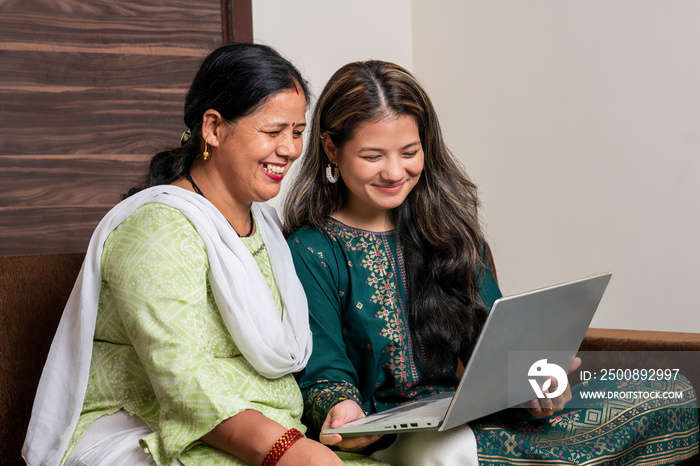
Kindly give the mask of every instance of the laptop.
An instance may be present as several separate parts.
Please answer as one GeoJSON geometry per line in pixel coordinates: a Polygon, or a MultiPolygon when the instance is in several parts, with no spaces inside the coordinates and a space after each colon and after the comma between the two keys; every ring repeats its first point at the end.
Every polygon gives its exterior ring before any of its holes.
{"type": "Polygon", "coordinates": [[[323,434],[337,433],[347,437],[409,431],[446,430],[493,413],[530,401],[537,397],[533,380],[527,373],[543,360],[548,364],[555,364],[568,371],[611,278],[610,272],[502,298],[494,302],[456,391],[419,400],[348,423],[338,428],[324,429],[323,434]]]}

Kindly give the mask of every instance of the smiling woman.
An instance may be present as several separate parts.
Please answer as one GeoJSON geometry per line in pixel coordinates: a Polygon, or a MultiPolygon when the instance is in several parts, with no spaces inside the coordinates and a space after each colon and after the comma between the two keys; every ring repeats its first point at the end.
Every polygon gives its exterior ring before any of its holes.
{"type": "MultiPolygon", "coordinates": [[[[306,416],[317,432],[364,416],[364,412],[380,412],[411,400],[454,390],[459,380],[456,368],[467,359],[490,305],[501,294],[485,259],[485,243],[478,220],[476,189],[443,144],[436,113],[426,93],[414,77],[398,65],[377,61],[350,63],[336,72],[319,97],[312,122],[310,143],[295,185],[299,187],[285,201],[285,232],[309,302],[315,350],[299,382],[305,397],[306,416]],[[338,177],[324,177],[324,168],[337,164],[338,177]]],[[[406,448],[403,435],[385,459],[393,464],[477,464],[474,436],[466,425],[429,444],[420,440],[421,452],[406,448]],[[445,447],[454,440],[462,446],[458,450],[445,447]]],[[[375,436],[349,438],[321,434],[320,441],[348,450],[386,448],[375,436]]]]}
{"type": "Polygon", "coordinates": [[[331,138],[326,135],[323,140],[323,146],[330,162],[337,165],[347,189],[347,198],[344,207],[335,214],[335,218],[353,227],[373,231],[383,231],[392,229],[392,221],[389,215],[391,209],[399,207],[418,182],[423,168],[423,152],[418,130],[415,120],[408,116],[390,115],[380,120],[363,122],[358,125],[355,131],[355,137],[340,147],[336,147],[331,138]]]}
{"type": "Polygon", "coordinates": [[[215,50],[203,62],[186,96],[184,120],[188,128],[180,147],[155,154],[143,183],[129,192],[125,199],[107,214],[93,234],[82,271],[63,315],[39,386],[23,451],[27,463],[80,465],[279,464],[343,465],[341,460],[330,448],[303,436],[302,397],[293,374],[303,369],[312,350],[307,305],[274,209],[262,203],[278,194],[283,177],[301,152],[307,94],[306,83],[293,65],[268,46],[235,43],[215,50]]]}
{"type": "Polygon", "coordinates": [[[372,61],[347,64],[334,74],[319,97],[311,125],[309,143],[294,189],[285,201],[285,231],[299,277],[307,295],[315,349],[299,381],[304,396],[305,414],[321,442],[345,450],[360,450],[395,466],[542,464],[669,464],[698,449],[698,423],[694,392],[686,379],[674,386],[688,394],[682,403],[620,403],[613,401],[580,409],[564,405],[581,393],[568,387],[556,396],[533,400],[520,410],[508,411],[444,431],[403,433],[393,437],[372,435],[351,437],[322,432],[327,429],[419,399],[454,391],[493,302],[501,296],[479,223],[477,189],[443,143],[436,113],[424,89],[409,72],[391,63],[372,61]]]}
{"type": "Polygon", "coordinates": [[[220,210],[237,232],[249,231],[252,225],[249,214],[252,202],[264,202],[278,195],[285,173],[302,152],[302,134],[306,125],[305,120],[306,100],[303,94],[290,90],[284,90],[266,99],[254,113],[239,118],[232,122],[227,122],[218,111],[209,108],[203,113],[202,136],[210,153],[206,160],[202,157],[195,160],[188,176],[175,181],[173,185],[192,190],[196,187],[220,210]]]}

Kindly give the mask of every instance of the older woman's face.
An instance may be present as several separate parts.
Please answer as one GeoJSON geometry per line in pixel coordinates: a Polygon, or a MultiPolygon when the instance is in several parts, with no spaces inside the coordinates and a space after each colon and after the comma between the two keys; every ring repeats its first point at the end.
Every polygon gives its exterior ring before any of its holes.
{"type": "Polygon", "coordinates": [[[254,113],[238,120],[228,127],[214,157],[209,161],[216,164],[217,170],[226,182],[231,195],[239,202],[261,202],[271,199],[279,193],[282,180],[295,160],[299,157],[302,151],[302,134],[306,126],[305,116],[306,100],[303,93],[285,90],[272,96],[254,113]]]}

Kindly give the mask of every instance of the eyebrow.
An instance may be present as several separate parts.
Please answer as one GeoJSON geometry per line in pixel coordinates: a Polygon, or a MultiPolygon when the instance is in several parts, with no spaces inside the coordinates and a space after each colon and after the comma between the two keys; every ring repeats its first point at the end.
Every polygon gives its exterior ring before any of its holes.
{"type": "Polygon", "coordinates": [[[272,128],[277,128],[281,127],[285,128],[288,127],[293,126],[296,128],[300,127],[300,126],[304,127],[308,126],[306,122],[302,122],[295,125],[294,125],[287,123],[271,123],[263,125],[264,130],[265,129],[272,128]]]}
{"type": "MultiPolygon", "coordinates": [[[[386,150],[384,148],[370,147],[363,147],[365,148],[361,148],[358,152],[370,151],[383,152],[386,150]]],[[[399,149],[399,151],[402,151],[407,149],[415,145],[420,145],[420,140],[407,144],[399,149]]]]}

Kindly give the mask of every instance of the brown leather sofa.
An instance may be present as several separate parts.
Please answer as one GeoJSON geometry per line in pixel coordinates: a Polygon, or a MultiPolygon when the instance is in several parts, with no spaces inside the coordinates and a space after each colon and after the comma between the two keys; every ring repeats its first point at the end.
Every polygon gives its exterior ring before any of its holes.
{"type": "MultiPolygon", "coordinates": [[[[34,396],[46,357],[63,309],[80,269],[84,255],[80,253],[0,256],[0,425],[2,436],[0,443],[0,463],[9,466],[24,464],[20,453],[29,419],[34,396]]],[[[595,352],[621,351],[626,354],[630,351],[685,351],[688,357],[682,368],[683,373],[693,382],[695,387],[700,387],[700,357],[694,358],[695,354],[700,355],[700,334],[645,331],[590,329],[580,350],[595,352]]],[[[605,367],[608,361],[604,356],[598,359],[589,357],[582,367],[593,370],[597,367],[605,367]]],[[[696,454],[681,464],[685,465],[700,465],[700,456],[696,454]]]]}

